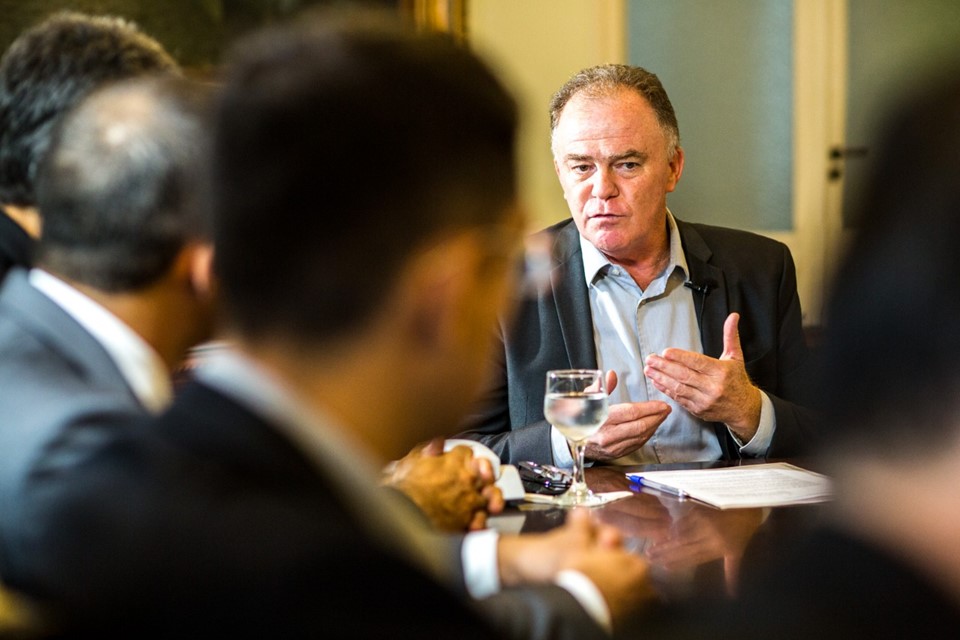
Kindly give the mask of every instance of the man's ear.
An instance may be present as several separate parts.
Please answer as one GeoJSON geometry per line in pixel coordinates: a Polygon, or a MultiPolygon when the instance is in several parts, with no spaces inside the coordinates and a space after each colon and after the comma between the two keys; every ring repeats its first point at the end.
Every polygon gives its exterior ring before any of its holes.
{"type": "Polygon", "coordinates": [[[676,146],[674,152],[674,157],[669,163],[671,170],[672,176],[667,186],[667,192],[671,192],[674,191],[681,178],[684,166],[684,153],[682,147],[676,146]]]}
{"type": "Polygon", "coordinates": [[[215,280],[212,273],[213,251],[212,244],[205,242],[189,242],[182,247],[175,260],[173,267],[173,276],[194,292],[197,296],[208,299],[214,295],[215,280]]]}
{"type": "Polygon", "coordinates": [[[441,240],[438,244],[423,252],[409,263],[404,275],[404,284],[399,288],[403,293],[396,303],[406,310],[403,314],[409,323],[410,335],[423,349],[429,349],[455,337],[462,328],[461,324],[466,302],[464,298],[470,295],[473,279],[478,266],[478,250],[476,239],[469,233],[441,240]]]}
{"type": "Polygon", "coordinates": [[[191,261],[191,268],[190,277],[192,285],[197,293],[207,298],[211,298],[215,293],[216,280],[213,273],[213,267],[214,249],[212,243],[206,242],[195,244],[193,254],[191,261]]]}

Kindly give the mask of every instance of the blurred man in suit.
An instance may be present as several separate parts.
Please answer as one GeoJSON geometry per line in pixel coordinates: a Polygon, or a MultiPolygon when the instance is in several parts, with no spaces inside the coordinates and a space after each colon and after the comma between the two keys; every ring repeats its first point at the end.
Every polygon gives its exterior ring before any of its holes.
{"type": "Polygon", "coordinates": [[[552,252],[552,280],[538,298],[524,302],[516,322],[504,326],[496,376],[483,410],[468,424],[472,434],[510,461],[529,460],[573,464],[564,437],[544,421],[543,410],[545,372],[552,369],[601,368],[614,371],[609,418],[587,443],[587,458],[624,464],[696,461],[799,454],[809,442],[815,427],[812,414],[803,406],[806,358],[794,264],[786,245],[746,232],[684,222],[667,210],[667,195],[677,187],[685,165],[677,120],[669,99],[657,76],[641,68],[624,65],[603,65],[578,72],[555,94],[550,107],[554,164],[572,217],[535,237],[552,252]]]}
{"type": "MultiPolygon", "coordinates": [[[[213,167],[216,261],[228,347],[206,359],[167,413],[154,420],[116,431],[106,444],[90,448],[80,461],[64,470],[57,454],[84,448],[70,433],[51,448],[50,464],[30,479],[26,521],[40,524],[23,539],[38,565],[17,583],[54,604],[74,626],[101,631],[247,633],[292,637],[593,637],[621,619],[648,595],[645,563],[621,549],[616,535],[577,512],[566,527],[545,536],[451,540],[430,536],[412,511],[375,488],[379,467],[457,420],[483,380],[490,328],[511,297],[524,227],[515,192],[515,105],[494,77],[473,55],[439,35],[417,35],[376,19],[327,19],[269,31],[243,44],[229,69],[216,123],[213,167]],[[479,584],[466,557],[468,542],[495,547],[498,569],[487,586],[479,584]]],[[[101,415],[91,423],[109,429],[101,415]]]]}
{"type": "Polygon", "coordinates": [[[960,432],[960,334],[956,329],[960,305],[960,257],[955,246],[960,235],[960,185],[955,178],[960,167],[960,84],[955,73],[924,89],[892,118],[876,149],[875,170],[859,203],[859,218],[863,223],[833,282],[820,378],[820,394],[825,404],[824,462],[836,485],[836,500],[821,528],[788,547],[766,555],[771,564],[744,575],[741,602],[718,617],[689,616],[672,620],[670,637],[787,638],[953,638],[960,624],[960,432]]]}
{"type": "MultiPolygon", "coordinates": [[[[209,266],[211,251],[198,177],[207,138],[203,120],[208,98],[205,89],[159,78],[140,85],[115,84],[97,93],[63,119],[38,174],[37,199],[44,213],[45,231],[38,245],[37,267],[29,271],[17,269],[9,273],[0,291],[0,405],[3,409],[0,439],[0,533],[17,521],[18,506],[13,497],[66,425],[92,403],[107,409],[126,409],[132,412],[160,411],[172,398],[170,372],[190,346],[206,338],[211,331],[212,311],[209,266]]],[[[0,550],[0,575],[17,554],[11,549],[0,550]]]]}
{"type": "Polygon", "coordinates": [[[766,605],[764,621],[782,637],[803,637],[805,629],[821,637],[950,637],[960,626],[960,556],[956,553],[960,531],[960,392],[960,334],[956,331],[960,300],[960,257],[955,247],[960,234],[960,187],[954,177],[960,167],[960,85],[955,74],[941,78],[894,116],[879,147],[876,167],[860,204],[858,237],[837,274],[829,308],[830,329],[826,338],[821,396],[829,413],[825,452],[838,489],[831,526],[805,542],[747,596],[766,605]],[[789,600],[795,609],[777,620],[789,600]]]}
{"type": "Polygon", "coordinates": [[[176,63],[157,42],[139,31],[135,25],[114,17],[95,17],[63,11],[24,32],[8,49],[0,62],[0,282],[8,270],[17,265],[29,267],[34,240],[40,235],[42,225],[36,198],[36,175],[41,160],[48,147],[52,130],[58,119],[94,88],[107,82],[149,73],[169,73],[178,71],[176,63]]]}
{"type": "MultiPolygon", "coordinates": [[[[45,225],[51,237],[40,242],[41,262],[33,273],[14,271],[7,293],[0,294],[0,380],[10,380],[0,391],[6,412],[0,435],[8,479],[0,479],[0,489],[21,477],[42,443],[56,434],[88,392],[111,393],[117,406],[157,411],[170,401],[169,371],[180,362],[185,348],[208,335],[208,312],[156,292],[158,283],[179,237],[193,240],[184,244],[188,254],[205,262],[208,247],[196,252],[204,233],[194,192],[195,164],[204,135],[199,124],[169,129],[158,119],[150,126],[130,98],[124,108],[111,104],[117,96],[105,98],[76,118],[56,164],[50,162],[41,195],[38,174],[58,120],[95,87],[132,76],[179,75],[179,68],[160,45],[123,19],[61,12],[24,33],[9,49],[0,65],[0,204],[8,215],[0,214],[0,255],[9,257],[8,265],[28,266],[40,227],[39,200],[51,210],[45,225]],[[142,116],[138,136],[108,140],[142,116]],[[85,126],[96,126],[96,135],[82,137],[85,126]]],[[[435,522],[448,528],[481,527],[488,510],[501,508],[483,460],[463,460],[458,455],[426,458],[411,455],[402,487],[435,522]],[[461,499],[452,508],[438,495],[442,489],[459,491],[461,499]],[[454,481],[465,472],[472,477],[454,481]],[[475,492],[473,481],[484,485],[475,492]]],[[[194,107],[184,104],[185,122],[200,116],[194,107]]]]}

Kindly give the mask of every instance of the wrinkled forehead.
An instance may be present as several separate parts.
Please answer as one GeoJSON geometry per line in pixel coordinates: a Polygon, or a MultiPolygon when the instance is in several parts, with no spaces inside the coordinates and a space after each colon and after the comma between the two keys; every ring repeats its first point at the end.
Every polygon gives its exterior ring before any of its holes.
{"type": "Polygon", "coordinates": [[[618,88],[604,93],[579,92],[572,97],[565,106],[552,133],[552,149],[555,157],[586,153],[589,147],[603,146],[607,153],[619,153],[618,148],[643,148],[656,145],[669,146],[670,142],[652,107],[646,99],[635,91],[627,88],[618,88]]]}

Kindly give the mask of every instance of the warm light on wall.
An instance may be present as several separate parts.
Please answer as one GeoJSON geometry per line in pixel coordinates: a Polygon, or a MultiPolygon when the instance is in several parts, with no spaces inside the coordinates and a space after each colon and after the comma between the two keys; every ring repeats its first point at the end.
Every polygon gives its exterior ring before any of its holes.
{"type": "Polygon", "coordinates": [[[458,42],[463,42],[467,39],[466,16],[466,6],[467,0],[400,0],[399,5],[401,12],[410,16],[419,29],[430,29],[450,33],[458,42]]]}

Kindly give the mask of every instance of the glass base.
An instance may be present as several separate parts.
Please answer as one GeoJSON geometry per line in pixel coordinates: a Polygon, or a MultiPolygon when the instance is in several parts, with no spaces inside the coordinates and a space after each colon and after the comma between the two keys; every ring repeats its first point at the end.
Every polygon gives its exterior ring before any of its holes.
{"type": "Polygon", "coordinates": [[[555,505],[566,508],[583,507],[593,507],[602,505],[607,502],[602,496],[595,494],[589,489],[585,483],[574,483],[567,492],[555,498],[555,505]]]}

